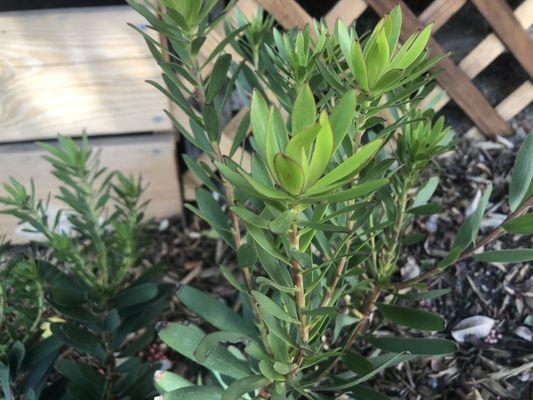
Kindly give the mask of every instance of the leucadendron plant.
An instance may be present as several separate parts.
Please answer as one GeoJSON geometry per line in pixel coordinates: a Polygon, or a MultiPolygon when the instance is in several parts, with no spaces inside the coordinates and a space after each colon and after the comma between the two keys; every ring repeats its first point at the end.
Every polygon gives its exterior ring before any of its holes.
{"type": "Polygon", "coordinates": [[[331,399],[336,398],[387,399],[369,384],[384,369],[413,358],[452,355],[458,347],[446,338],[444,318],[417,307],[417,301],[444,295],[446,290],[431,290],[427,278],[435,277],[459,260],[469,257],[487,261],[518,262],[532,259],[529,248],[477,253],[492,239],[504,233],[532,233],[531,214],[525,214],[533,202],[531,194],[533,135],[529,135],[517,158],[510,185],[511,213],[503,225],[479,241],[477,236],[490,194],[490,185],[473,213],[465,219],[446,258],[425,260],[426,268],[420,276],[401,282],[398,266],[405,247],[423,239],[423,233],[414,230],[413,219],[441,211],[440,207],[429,202],[438,184],[430,162],[452,148],[452,133],[431,110],[418,110],[420,100],[431,88],[431,69],[439,62],[426,47],[432,28],[427,27],[399,45],[402,15],[398,7],[382,19],[370,34],[361,36],[339,21],[332,33],[320,21],[300,31],[266,33],[272,22],[260,13],[247,25],[240,14],[232,21],[230,7],[210,19],[215,1],[163,0],[161,10],[133,0],[129,2],[169,43],[168,50],[140,29],[161,68],[166,88],[152,81],[181,111],[168,114],[184,138],[208,154],[211,165],[183,156],[188,167],[204,185],[196,191],[197,206],[187,205],[188,209],[207,221],[215,234],[237,253],[238,269],[220,268],[223,275],[238,291],[242,305],[237,310],[190,286],[181,286],[176,295],[184,305],[212,326],[207,333],[192,323],[172,322],[161,325],[160,338],[183,356],[206,368],[193,383],[169,371],[156,373],[155,384],[164,399],[234,400],[243,399],[331,399]],[[250,100],[250,107],[228,144],[228,132],[222,133],[222,111],[234,89],[250,100]],[[385,334],[384,324],[395,324],[394,334],[385,334]],[[212,42],[212,36],[224,37],[219,45],[212,42]],[[219,25],[226,15],[223,33],[219,25]]]}
{"type": "Polygon", "coordinates": [[[41,144],[46,151],[45,157],[60,185],[56,197],[59,204],[58,211],[54,211],[47,200],[38,200],[33,183],[28,189],[14,178],[4,184],[0,202],[4,206],[0,211],[15,217],[41,250],[36,252],[30,263],[20,273],[10,276],[19,281],[21,288],[0,286],[9,292],[7,321],[0,323],[0,334],[4,329],[11,335],[33,336],[43,313],[45,298],[48,305],[47,334],[46,345],[29,352],[25,358],[20,339],[9,353],[7,368],[0,364],[1,380],[5,398],[44,399],[144,399],[153,397],[154,389],[151,383],[156,364],[142,358],[141,351],[154,340],[154,326],[169,300],[167,285],[162,283],[163,266],[143,267],[147,252],[144,186],[141,179],[110,170],[100,165],[99,153],[92,149],[85,134],[79,142],[60,136],[56,145],[48,143],[41,144]],[[55,377],[45,387],[46,373],[53,365],[61,377],[55,377]],[[10,313],[25,316],[20,323],[31,317],[23,326],[14,326],[10,313]],[[34,298],[35,305],[24,305],[24,296],[27,302],[34,298]],[[20,366],[27,367],[30,380],[24,379],[26,370],[20,366]],[[26,387],[34,390],[30,395],[26,387]],[[56,359],[61,348],[61,356],[56,359]]]}

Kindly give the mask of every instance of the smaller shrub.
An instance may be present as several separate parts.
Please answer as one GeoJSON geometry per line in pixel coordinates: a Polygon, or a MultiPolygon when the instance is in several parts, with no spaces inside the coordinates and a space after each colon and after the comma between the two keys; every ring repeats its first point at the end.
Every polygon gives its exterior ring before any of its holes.
{"type": "Polygon", "coordinates": [[[40,264],[39,273],[47,302],[60,317],[50,323],[52,337],[69,347],[71,356],[58,358],[55,366],[63,378],[52,387],[46,398],[62,395],[64,399],[108,399],[121,398],[142,399],[150,397],[153,391],[152,378],[154,367],[136,355],[154,338],[153,325],[163,311],[168,300],[166,285],[160,284],[164,269],[160,264],[149,269],[136,268],[146,256],[144,211],[146,204],[142,198],[144,188],[141,178],[128,177],[119,172],[109,171],[99,165],[99,155],[92,150],[85,135],[79,145],[71,139],[59,137],[57,147],[49,144],[41,144],[47,151],[46,158],[53,168],[53,173],[61,183],[57,197],[65,206],[56,216],[50,213],[46,202],[36,198],[33,183],[29,190],[14,179],[4,185],[6,196],[0,200],[7,208],[1,212],[15,216],[26,229],[43,237],[39,244],[49,250],[36,261],[40,264]]]}

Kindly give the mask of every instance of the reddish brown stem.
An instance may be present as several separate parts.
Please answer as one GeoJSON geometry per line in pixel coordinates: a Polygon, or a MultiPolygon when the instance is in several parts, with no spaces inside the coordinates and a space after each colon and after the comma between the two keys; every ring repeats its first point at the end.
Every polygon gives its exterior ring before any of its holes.
{"type": "MultiPolygon", "coordinates": [[[[363,316],[351,333],[342,350],[343,354],[352,347],[356,340],[366,329],[372,319],[375,308],[375,304],[381,292],[381,289],[377,284],[372,291],[368,294],[364,300],[361,312],[363,316]]],[[[320,375],[316,382],[319,382],[331,372],[338,364],[341,358],[337,357],[320,375]]]]}
{"type": "MultiPolygon", "coordinates": [[[[454,264],[474,255],[476,251],[482,248],[496,239],[504,233],[502,226],[506,223],[515,218],[526,213],[529,208],[533,205],[533,196],[506,218],[503,223],[496,228],[476,244],[463,251],[455,261],[454,264]]],[[[414,284],[424,281],[437,275],[442,272],[441,268],[436,267],[427,271],[416,277],[406,281],[393,284],[393,287],[397,289],[402,289],[410,287],[414,284]]]]}

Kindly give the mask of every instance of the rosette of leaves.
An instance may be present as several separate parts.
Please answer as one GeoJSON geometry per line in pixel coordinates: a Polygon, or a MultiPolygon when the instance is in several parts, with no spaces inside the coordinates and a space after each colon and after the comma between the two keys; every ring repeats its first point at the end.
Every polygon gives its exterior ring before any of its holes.
{"type": "Polygon", "coordinates": [[[59,136],[58,145],[42,144],[47,152],[46,156],[61,184],[57,198],[64,206],[55,216],[48,210],[47,203],[37,199],[32,185],[29,190],[13,178],[3,186],[5,194],[0,200],[5,207],[2,212],[17,217],[27,231],[40,236],[37,245],[47,248],[48,257],[37,260],[46,300],[57,317],[50,321],[51,339],[70,349],[70,353],[78,356],[58,358],[54,366],[63,377],[48,389],[48,398],[83,399],[148,398],[153,394],[152,377],[155,366],[142,360],[138,354],[153,340],[155,321],[163,311],[168,300],[168,290],[161,282],[163,270],[161,265],[149,269],[139,268],[145,255],[144,232],[147,223],[144,218],[145,202],[142,198],[144,187],[141,178],[128,177],[118,172],[110,172],[99,165],[99,155],[93,151],[85,135],[78,145],[74,140],[59,136]]]}
{"type": "MultiPolygon", "coordinates": [[[[388,398],[368,385],[386,368],[416,357],[451,355],[457,347],[444,336],[445,321],[439,316],[417,307],[417,300],[444,295],[446,291],[431,291],[421,280],[436,273],[430,268],[413,282],[397,282],[398,260],[405,246],[417,239],[412,219],[435,212],[435,206],[428,203],[439,181],[427,169],[430,161],[451,148],[451,136],[441,120],[433,121],[433,113],[416,111],[417,103],[431,77],[428,70],[440,60],[430,58],[426,47],[430,28],[414,36],[402,46],[397,43],[401,20],[399,8],[382,20],[370,36],[358,38],[351,27],[344,31],[340,23],[332,34],[317,21],[312,28],[282,34],[273,30],[273,43],[263,43],[258,61],[241,51],[242,61],[224,51],[227,44],[238,50],[248,30],[247,24],[226,22],[228,37],[209,54],[203,54],[213,67],[209,78],[209,63],[188,62],[181,54],[198,39],[179,24],[168,24],[177,9],[161,10],[161,20],[134,3],[157,32],[186,39],[165,63],[162,48],[154,52],[170,87],[161,89],[186,114],[186,118],[172,118],[179,133],[206,153],[214,163],[210,166],[185,155],[186,165],[206,187],[197,189],[197,205],[186,207],[207,221],[215,233],[237,252],[238,266],[234,271],[222,266],[221,272],[239,293],[242,307],[237,311],[191,286],[182,286],[176,295],[185,306],[211,325],[208,334],[192,323],[170,323],[161,325],[160,338],[183,356],[208,369],[195,384],[169,371],[156,373],[155,384],[164,399],[325,399],[343,394],[355,398],[388,398]],[[250,111],[242,120],[229,150],[222,145],[221,111],[234,86],[243,91],[242,79],[252,89],[250,111]],[[405,336],[380,335],[376,331],[383,321],[401,326],[405,336]],[[250,152],[250,167],[245,167],[235,155],[243,143],[250,152]],[[189,87],[168,74],[182,70],[189,87]],[[367,81],[361,79],[361,59],[367,74],[367,81]],[[392,120],[383,118],[384,111],[392,109],[392,120]]],[[[473,217],[459,235],[471,235],[480,217],[473,217]]],[[[219,18],[200,22],[206,30],[213,29],[219,18]]],[[[527,208],[527,201],[521,200],[513,219],[527,208]]],[[[438,272],[455,260],[433,266],[438,272]]],[[[146,39],[153,52],[156,46],[146,39]]],[[[523,186],[514,190],[523,194],[523,186]]]]}

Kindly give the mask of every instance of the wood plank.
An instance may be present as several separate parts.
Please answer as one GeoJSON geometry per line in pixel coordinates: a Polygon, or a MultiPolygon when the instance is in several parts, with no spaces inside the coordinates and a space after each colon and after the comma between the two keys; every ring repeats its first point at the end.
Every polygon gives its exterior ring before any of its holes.
{"type": "Polygon", "coordinates": [[[425,24],[433,23],[433,32],[435,32],[441,28],[445,23],[463,7],[467,0],[434,0],[419,16],[419,20],[425,24]]]}
{"type": "Polygon", "coordinates": [[[312,26],[312,19],[302,7],[294,0],[255,0],[266,10],[285,28],[289,28],[298,27],[302,28],[307,25],[312,26]]]}
{"type": "Polygon", "coordinates": [[[0,65],[7,65],[11,67],[67,64],[90,63],[109,60],[149,58],[150,54],[142,37],[126,24],[131,23],[148,32],[144,18],[128,6],[111,6],[107,7],[92,7],[61,9],[21,11],[0,13],[0,41],[2,45],[0,49],[0,65]]]}
{"type": "Polygon", "coordinates": [[[355,20],[367,9],[367,5],[364,0],[339,0],[331,10],[327,14],[325,17],[325,21],[329,29],[332,30],[334,27],[337,20],[340,19],[347,25],[351,24],[355,20]]]}
{"type": "Polygon", "coordinates": [[[168,104],[166,98],[146,83],[147,79],[158,80],[160,72],[141,36],[125,24],[129,21],[146,30],[146,25],[142,17],[128,6],[101,7],[26,11],[0,13],[0,38],[2,45],[0,49],[0,111],[0,142],[52,138],[58,133],[69,135],[79,135],[84,128],[92,135],[170,130],[172,126],[162,111],[168,104]]]}
{"type": "MultiPolygon", "coordinates": [[[[493,136],[497,134],[510,134],[510,128],[507,124],[490,105],[464,72],[449,58],[447,58],[437,66],[441,71],[437,77],[437,81],[442,85],[447,92],[465,112],[486,136],[493,136]]],[[[419,21],[410,9],[400,0],[403,13],[403,23],[401,35],[402,40],[406,40],[411,34],[419,29],[423,28],[423,24],[419,21]]],[[[397,4],[396,0],[366,0],[378,14],[383,15],[390,11],[397,4]]],[[[437,41],[431,38],[429,44],[433,56],[445,54],[445,50],[439,45],[437,41]]]]}
{"type": "MultiPolygon", "coordinates": [[[[159,135],[144,135],[91,139],[90,143],[97,149],[101,149],[102,153],[101,157],[102,165],[133,175],[142,174],[145,184],[149,184],[145,195],[146,199],[152,199],[147,210],[148,217],[163,218],[178,215],[181,211],[181,199],[179,189],[175,158],[174,136],[169,133],[159,135]]],[[[30,178],[34,179],[37,196],[44,199],[49,192],[57,193],[58,181],[50,172],[50,165],[42,159],[43,151],[34,144],[2,144],[0,148],[0,183],[6,182],[10,175],[28,186],[30,178]]],[[[21,243],[29,240],[28,234],[21,232],[21,228],[17,226],[16,220],[10,216],[0,215],[0,235],[5,235],[15,243],[21,243]]],[[[51,209],[56,210],[62,206],[54,198],[51,203],[51,209]]],[[[0,188],[1,195],[4,190],[0,188]]]]}
{"type": "MultiPolygon", "coordinates": [[[[533,85],[531,81],[527,81],[514,91],[495,108],[503,118],[508,121],[510,120],[530,104],[533,102],[533,85]]],[[[477,127],[472,127],[465,135],[466,137],[473,138],[483,138],[477,127]]]]}
{"type": "Polygon", "coordinates": [[[533,79],[533,42],[515,17],[513,11],[505,1],[499,0],[472,0],[474,4],[480,12],[485,18],[502,41],[510,50],[529,75],[533,79]]]}
{"type": "Polygon", "coordinates": [[[51,138],[60,133],[67,135],[80,135],[83,129],[87,129],[88,135],[119,134],[130,132],[165,131],[171,129],[171,123],[162,111],[168,106],[166,98],[156,89],[146,83],[146,79],[159,80],[159,69],[151,60],[131,62],[130,60],[116,60],[96,63],[10,69],[0,76],[1,95],[0,100],[0,142],[51,138]]]}
{"type": "MultiPolygon", "coordinates": [[[[495,34],[491,33],[484,39],[466,56],[460,61],[459,66],[471,79],[475,77],[480,73],[505,51],[505,46],[498,38],[495,34]]],[[[523,28],[527,30],[533,23],[533,0],[526,0],[513,12],[523,28]]],[[[439,110],[447,104],[450,98],[441,87],[437,86],[423,101],[420,105],[421,108],[425,108],[439,97],[439,100],[434,107],[439,110]]]]}

